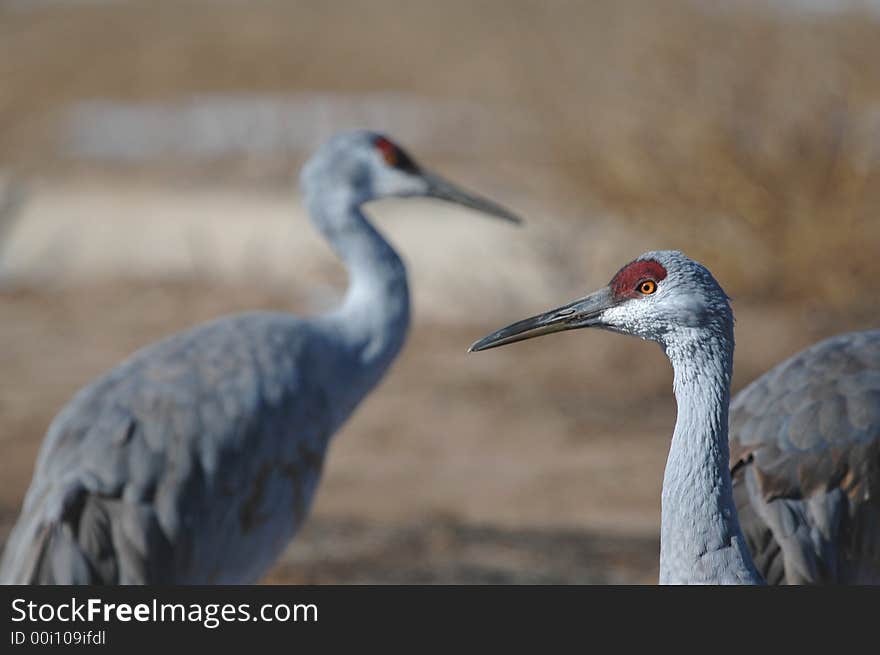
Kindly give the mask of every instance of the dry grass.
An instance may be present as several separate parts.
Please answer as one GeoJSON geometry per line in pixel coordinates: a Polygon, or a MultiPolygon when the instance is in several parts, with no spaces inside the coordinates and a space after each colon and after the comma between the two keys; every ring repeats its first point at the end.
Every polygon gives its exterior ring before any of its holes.
{"type": "Polygon", "coordinates": [[[25,11],[0,9],[0,159],[40,174],[58,167],[52,122],[58,111],[77,99],[152,100],[205,92],[396,91],[428,97],[468,98],[495,108],[516,107],[533,126],[526,132],[512,130],[506,147],[479,156],[509,170],[547,209],[576,221],[601,210],[639,226],[659,245],[680,247],[711,264],[738,297],[856,306],[871,298],[878,273],[880,186],[880,26],[877,16],[853,13],[814,16],[741,9],[708,11],[690,2],[466,1],[392,1],[298,2],[127,2],[25,11]]]}

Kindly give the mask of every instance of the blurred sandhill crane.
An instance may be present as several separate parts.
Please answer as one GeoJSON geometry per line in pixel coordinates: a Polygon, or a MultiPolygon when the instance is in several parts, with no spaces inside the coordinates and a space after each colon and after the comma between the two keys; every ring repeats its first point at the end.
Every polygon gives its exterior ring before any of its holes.
{"type": "Polygon", "coordinates": [[[880,330],[839,334],[816,344],[786,360],[749,385],[734,398],[730,411],[730,442],[733,491],[741,525],[758,569],[771,584],[855,583],[880,584],[880,330]]]}
{"type": "Polygon", "coordinates": [[[361,205],[379,198],[423,196],[442,199],[514,222],[519,220],[504,208],[463,190],[418,166],[404,151],[383,135],[365,131],[338,134],[319,149],[302,170],[301,185],[313,221],[349,270],[350,284],[342,305],[330,314],[302,319],[285,313],[257,312],[226,317],[173,336],[140,351],[79,392],[50,425],[20,515],[0,562],[0,580],[7,583],[253,583],[272,565],[305,518],[318,483],[328,441],[387,370],[404,343],[411,313],[404,262],[361,212],[361,205]]]}
{"type": "Polygon", "coordinates": [[[814,345],[771,370],[739,394],[730,408],[730,458],[728,454],[728,407],[733,348],[733,318],[726,295],[708,271],[679,252],[649,252],[618,271],[607,288],[561,308],[509,326],[475,343],[471,350],[482,350],[561,330],[593,326],[659,342],[673,365],[678,414],[662,488],[661,583],[759,583],[763,574],[771,583],[851,582],[880,583],[880,349],[880,330],[840,335],[814,345]]]}

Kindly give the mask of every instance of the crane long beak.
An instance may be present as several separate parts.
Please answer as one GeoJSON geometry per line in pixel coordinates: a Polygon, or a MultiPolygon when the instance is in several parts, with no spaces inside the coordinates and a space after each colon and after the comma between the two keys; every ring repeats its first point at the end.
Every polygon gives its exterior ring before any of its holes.
{"type": "Polygon", "coordinates": [[[424,195],[457,204],[518,224],[523,222],[521,218],[509,210],[477,194],[467,191],[437,175],[432,173],[424,173],[423,178],[427,182],[428,188],[424,195]]]}
{"type": "Polygon", "coordinates": [[[616,304],[609,288],[605,287],[581,299],[539,315],[519,321],[490,334],[471,345],[468,352],[477,352],[555,332],[588,327],[608,327],[602,320],[603,312],[616,304]]]}

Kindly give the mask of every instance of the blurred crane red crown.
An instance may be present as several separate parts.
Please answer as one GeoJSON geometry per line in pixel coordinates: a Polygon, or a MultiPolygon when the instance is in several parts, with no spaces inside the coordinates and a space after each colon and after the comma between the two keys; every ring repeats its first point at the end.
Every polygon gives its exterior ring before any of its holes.
{"type": "Polygon", "coordinates": [[[387,164],[392,167],[404,171],[414,173],[418,172],[419,168],[409,156],[399,147],[385,137],[379,136],[373,141],[376,147],[382,154],[387,164]]]}

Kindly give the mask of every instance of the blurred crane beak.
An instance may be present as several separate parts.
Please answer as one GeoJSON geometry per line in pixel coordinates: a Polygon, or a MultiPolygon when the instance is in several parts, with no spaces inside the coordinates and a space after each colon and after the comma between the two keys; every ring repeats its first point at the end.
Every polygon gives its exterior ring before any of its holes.
{"type": "Polygon", "coordinates": [[[507,209],[481,196],[465,190],[433,173],[423,173],[423,179],[427,182],[428,188],[424,195],[460,205],[518,224],[523,222],[521,218],[507,209]]]}
{"type": "Polygon", "coordinates": [[[551,333],[587,327],[607,327],[602,320],[603,312],[616,304],[609,288],[605,287],[583,298],[566,305],[542,314],[519,321],[492,333],[471,345],[468,352],[477,352],[551,333]]]}

